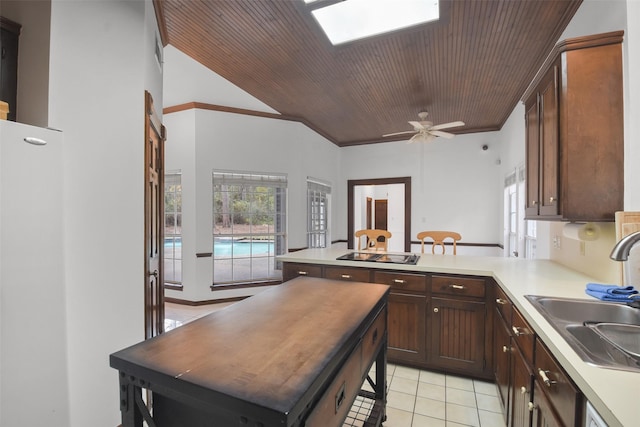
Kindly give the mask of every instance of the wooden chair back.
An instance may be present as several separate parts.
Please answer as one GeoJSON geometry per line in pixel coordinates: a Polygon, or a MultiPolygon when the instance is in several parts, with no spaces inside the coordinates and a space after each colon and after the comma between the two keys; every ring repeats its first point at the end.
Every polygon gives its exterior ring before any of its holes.
{"type": "Polygon", "coordinates": [[[388,240],[392,237],[392,233],[386,230],[376,229],[363,229],[355,232],[355,237],[358,238],[358,250],[371,249],[387,251],[388,247],[388,240]],[[362,239],[363,235],[366,238],[362,239]]]}
{"type": "Polygon", "coordinates": [[[456,242],[461,239],[461,235],[459,233],[450,231],[423,231],[417,234],[417,238],[421,241],[421,252],[424,253],[424,247],[425,239],[429,238],[433,240],[432,249],[432,253],[435,254],[435,246],[442,246],[442,254],[446,253],[445,247],[444,240],[449,238],[453,240],[453,254],[456,255],[456,242]]]}

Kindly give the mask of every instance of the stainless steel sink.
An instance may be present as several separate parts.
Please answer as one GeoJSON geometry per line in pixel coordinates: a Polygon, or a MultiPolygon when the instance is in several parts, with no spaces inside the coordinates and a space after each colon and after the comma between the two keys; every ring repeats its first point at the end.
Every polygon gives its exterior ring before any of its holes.
{"type": "Polygon", "coordinates": [[[560,334],[584,361],[593,365],[608,368],[635,371],[640,372],[640,359],[636,350],[636,343],[640,338],[640,309],[622,304],[581,299],[560,298],[544,296],[527,295],[525,296],[542,315],[560,334]],[[620,345],[620,341],[624,341],[624,345],[620,345]]]}

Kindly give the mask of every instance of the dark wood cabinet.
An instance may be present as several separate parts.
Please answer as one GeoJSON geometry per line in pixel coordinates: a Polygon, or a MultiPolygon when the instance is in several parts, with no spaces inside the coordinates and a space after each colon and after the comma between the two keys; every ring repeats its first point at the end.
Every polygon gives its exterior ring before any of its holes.
{"type": "Polygon", "coordinates": [[[624,146],[622,55],[623,31],[566,40],[558,44],[524,95],[526,130],[526,152],[527,176],[525,214],[527,219],[567,220],[574,221],[613,221],[615,211],[622,210],[624,186],[623,166],[624,146]]]}
{"type": "Polygon", "coordinates": [[[530,407],[533,396],[533,376],[529,364],[525,361],[525,357],[517,346],[512,346],[511,363],[512,385],[511,389],[510,422],[510,427],[530,427],[531,415],[530,407]]]}
{"type": "Polygon", "coordinates": [[[371,276],[371,270],[366,268],[350,267],[324,266],[324,277],[328,279],[335,280],[351,281],[360,282],[370,282],[371,276]]]}
{"type": "Polygon", "coordinates": [[[469,301],[446,298],[433,297],[429,305],[430,331],[429,337],[428,359],[430,364],[441,367],[453,372],[464,372],[470,374],[482,374],[485,367],[485,345],[486,303],[478,301],[469,301]]]}
{"type": "Polygon", "coordinates": [[[283,281],[287,281],[300,276],[311,277],[323,277],[322,265],[309,264],[299,263],[284,263],[283,268],[283,281]]]}
{"type": "Polygon", "coordinates": [[[2,17],[0,17],[0,101],[8,102],[9,106],[8,120],[16,121],[17,93],[18,63],[18,48],[21,25],[2,17]]]}
{"type": "MultiPolygon", "coordinates": [[[[538,395],[534,394],[534,407],[548,407],[552,410],[542,412],[553,414],[559,425],[569,427],[576,427],[581,425],[583,410],[583,396],[540,339],[536,339],[535,365],[534,372],[536,385],[539,390],[538,395]]],[[[546,415],[542,418],[550,418],[550,415],[546,415]]]]}
{"type": "Polygon", "coordinates": [[[426,299],[425,295],[406,294],[395,292],[390,292],[388,302],[388,359],[392,362],[398,362],[402,363],[411,362],[420,362],[424,363],[426,359],[426,343],[425,339],[426,323],[426,299]]]}
{"type": "MultiPolygon", "coordinates": [[[[510,409],[511,363],[511,355],[513,351],[513,346],[511,342],[511,337],[509,329],[510,322],[510,318],[504,318],[501,314],[497,305],[493,320],[493,338],[494,349],[493,364],[494,376],[498,389],[498,396],[502,405],[505,424],[508,424],[507,420],[511,413],[510,409]]],[[[511,305],[508,301],[503,304],[511,305]]]]}
{"type": "Polygon", "coordinates": [[[556,414],[552,404],[542,391],[540,384],[536,381],[534,384],[534,393],[532,405],[532,427],[565,427],[559,418],[556,414]]]}
{"type": "Polygon", "coordinates": [[[427,298],[425,293],[427,288],[428,276],[424,274],[374,270],[372,282],[391,286],[388,304],[388,358],[391,362],[410,363],[414,362],[423,363],[426,359],[426,314],[427,298]]]}

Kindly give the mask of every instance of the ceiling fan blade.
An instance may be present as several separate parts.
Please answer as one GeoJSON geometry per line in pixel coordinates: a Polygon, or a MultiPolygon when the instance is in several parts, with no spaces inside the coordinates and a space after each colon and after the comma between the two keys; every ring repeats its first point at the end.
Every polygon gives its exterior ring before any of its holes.
{"type": "Polygon", "coordinates": [[[450,128],[454,127],[463,126],[465,125],[465,123],[461,121],[456,121],[454,122],[446,123],[438,125],[433,126],[429,129],[432,130],[438,130],[450,128]]]}
{"type": "Polygon", "coordinates": [[[383,137],[387,137],[392,136],[404,134],[414,133],[417,131],[413,130],[410,130],[412,131],[406,131],[393,133],[382,135],[383,137]]]}
{"type": "Polygon", "coordinates": [[[423,130],[425,130],[426,129],[424,125],[422,123],[415,121],[409,121],[408,123],[412,125],[416,131],[423,130]]]}
{"type": "Polygon", "coordinates": [[[408,142],[408,143],[419,142],[429,142],[434,139],[435,139],[435,136],[431,135],[430,133],[424,132],[420,132],[413,136],[408,142]]]}
{"type": "Polygon", "coordinates": [[[435,136],[442,137],[449,139],[453,138],[456,135],[449,133],[431,129],[429,132],[430,134],[435,136]]]}

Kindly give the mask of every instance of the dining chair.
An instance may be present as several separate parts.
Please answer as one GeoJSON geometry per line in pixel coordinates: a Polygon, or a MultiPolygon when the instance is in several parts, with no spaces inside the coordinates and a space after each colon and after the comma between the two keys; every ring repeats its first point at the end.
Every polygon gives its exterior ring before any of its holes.
{"type": "Polygon", "coordinates": [[[435,246],[442,246],[442,255],[446,252],[444,240],[449,238],[453,240],[453,255],[456,255],[456,242],[461,239],[461,235],[459,233],[450,231],[423,231],[417,234],[417,238],[421,241],[421,252],[424,253],[424,249],[425,239],[429,238],[433,240],[432,247],[432,253],[435,254],[435,246]]]}
{"type": "Polygon", "coordinates": [[[355,232],[355,237],[358,238],[358,250],[370,249],[387,251],[388,247],[388,241],[391,237],[392,233],[386,230],[376,229],[363,229],[355,232]],[[363,235],[366,238],[362,239],[363,235]]]}

